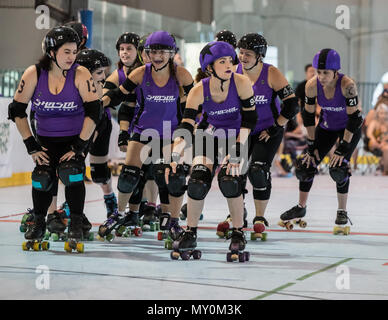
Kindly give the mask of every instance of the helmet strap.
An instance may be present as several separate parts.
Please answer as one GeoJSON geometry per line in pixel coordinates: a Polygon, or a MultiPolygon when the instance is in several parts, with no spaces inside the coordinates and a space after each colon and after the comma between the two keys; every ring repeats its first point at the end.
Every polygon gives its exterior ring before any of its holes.
{"type": "Polygon", "coordinates": [[[217,74],[214,69],[214,66],[213,65],[209,66],[211,67],[212,73],[215,77],[221,81],[221,87],[220,87],[222,92],[224,91],[223,88],[224,81],[225,82],[229,80],[230,79],[223,79],[217,75],[217,74]]]}
{"type": "Polygon", "coordinates": [[[163,67],[159,68],[160,69],[155,68],[155,67],[152,63],[151,65],[156,72],[160,71],[165,68],[169,65],[169,60],[163,67]]]}
{"type": "Polygon", "coordinates": [[[260,60],[260,62],[262,61],[262,57],[259,55],[256,59],[256,61],[254,65],[250,68],[243,68],[247,71],[249,71],[256,67],[258,64],[260,60]]]}

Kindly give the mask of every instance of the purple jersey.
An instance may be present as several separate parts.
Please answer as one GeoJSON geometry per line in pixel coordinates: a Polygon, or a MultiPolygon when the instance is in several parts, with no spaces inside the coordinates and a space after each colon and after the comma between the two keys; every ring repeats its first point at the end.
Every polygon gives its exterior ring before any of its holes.
{"type": "Polygon", "coordinates": [[[48,71],[41,69],[37,85],[31,100],[32,104],[32,108],[35,112],[36,126],[36,130],[38,135],[50,137],[60,137],[78,135],[82,129],[84,121],[84,113],[83,102],[78,90],[74,82],[76,69],[79,65],[75,64],[68,70],[64,86],[61,92],[55,95],[49,91],[48,78],[48,71]]]}
{"type": "Polygon", "coordinates": [[[127,76],[124,71],[124,67],[121,67],[123,68],[117,69],[118,75],[119,86],[122,85],[125,80],[126,80],[127,76]]]}
{"type": "Polygon", "coordinates": [[[207,116],[206,120],[209,124],[207,131],[212,133],[216,137],[220,137],[237,136],[239,133],[241,125],[241,103],[234,80],[234,73],[232,73],[229,86],[228,93],[226,100],[221,103],[217,103],[212,100],[209,84],[210,77],[202,80],[204,100],[203,105],[203,112],[207,116]],[[228,129],[232,130],[228,135],[228,129]],[[222,129],[224,130],[217,130],[222,129]]]}
{"type": "MultiPolygon", "coordinates": [[[[142,83],[138,88],[142,90],[144,99],[144,105],[141,106],[137,116],[138,120],[134,126],[134,132],[140,134],[147,129],[152,129],[156,130],[161,138],[171,138],[173,132],[176,128],[178,124],[177,110],[178,110],[179,87],[174,77],[170,76],[167,84],[163,87],[158,87],[152,78],[151,70],[151,64],[145,64],[145,71],[142,83]],[[163,133],[163,122],[169,122],[169,124],[165,123],[168,129],[163,133]]],[[[154,136],[156,135],[150,134],[148,136],[154,136]]]]}
{"type": "Polygon", "coordinates": [[[322,108],[321,112],[321,116],[319,124],[321,128],[331,131],[335,131],[344,129],[347,125],[348,117],[346,110],[346,98],[342,95],[341,86],[341,82],[343,74],[338,73],[338,79],[336,85],[335,92],[333,98],[329,100],[325,97],[323,88],[318,79],[317,80],[317,102],[322,108]]]}
{"type": "MultiPolygon", "coordinates": [[[[258,120],[255,127],[251,132],[251,135],[259,134],[263,130],[268,128],[274,124],[274,117],[279,115],[280,111],[280,102],[275,91],[269,86],[268,81],[268,72],[270,64],[263,63],[263,66],[259,77],[252,87],[253,87],[256,107],[256,111],[258,115],[258,120]]],[[[236,73],[243,73],[241,62],[238,66],[236,73]]]]}

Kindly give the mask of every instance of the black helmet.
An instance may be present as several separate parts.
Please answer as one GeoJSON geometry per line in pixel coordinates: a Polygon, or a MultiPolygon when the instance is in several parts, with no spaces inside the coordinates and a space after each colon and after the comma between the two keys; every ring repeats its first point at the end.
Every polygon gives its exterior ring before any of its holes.
{"type": "Polygon", "coordinates": [[[87,68],[90,72],[91,73],[97,69],[101,67],[106,67],[111,65],[110,60],[101,52],[97,50],[93,49],[85,49],[80,51],[77,55],[76,62],[77,63],[87,68]]]}
{"type": "Polygon", "coordinates": [[[69,27],[76,31],[81,41],[84,39],[85,41],[85,43],[88,39],[88,31],[85,25],[79,22],[73,21],[65,24],[65,26],[69,27]]]}
{"type": "Polygon", "coordinates": [[[223,41],[228,43],[233,46],[234,49],[236,49],[237,44],[237,40],[235,35],[233,32],[224,29],[224,30],[219,31],[216,35],[215,40],[218,41],[223,41]]]}
{"type": "Polygon", "coordinates": [[[266,54],[267,48],[268,47],[266,39],[264,37],[257,33],[248,33],[243,36],[239,41],[237,45],[238,48],[241,48],[254,51],[257,54],[263,57],[264,58],[266,54]]]}
{"type": "Polygon", "coordinates": [[[131,44],[133,44],[137,49],[139,42],[140,39],[139,35],[130,32],[126,32],[119,37],[116,43],[116,49],[118,52],[120,48],[120,44],[124,43],[131,44]]]}
{"type": "Polygon", "coordinates": [[[80,44],[80,40],[77,33],[73,29],[69,27],[63,26],[55,27],[49,31],[46,35],[42,44],[42,51],[46,54],[51,58],[50,54],[50,50],[57,51],[63,44],[71,42],[75,42],[78,48],[80,44]]]}

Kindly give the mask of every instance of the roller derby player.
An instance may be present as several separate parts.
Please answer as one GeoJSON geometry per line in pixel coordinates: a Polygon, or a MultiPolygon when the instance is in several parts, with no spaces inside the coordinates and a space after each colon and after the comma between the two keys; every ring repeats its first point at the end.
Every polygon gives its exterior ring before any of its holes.
{"type": "MultiPolygon", "coordinates": [[[[177,126],[181,117],[179,101],[180,94],[179,87],[183,87],[186,95],[193,86],[193,80],[190,74],[185,68],[174,66],[173,58],[178,49],[173,36],[164,31],[156,31],[146,38],[145,50],[151,62],[132,71],[122,85],[118,89],[109,90],[103,99],[104,106],[116,105],[126,99],[136,101],[135,91],[140,92],[140,110],[137,114],[131,139],[128,143],[126,159],[118,181],[119,198],[118,205],[118,214],[123,215],[127,203],[139,182],[142,172],[141,168],[146,159],[141,154],[149,155],[152,150],[152,158],[153,176],[158,187],[162,205],[161,228],[169,229],[172,236],[183,231],[178,223],[179,219],[179,212],[184,192],[184,188],[168,188],[164,179],[164,172],[170,158],[172,133],[177,126]],[[163,121],[171,125],[171,130],[168,134],[163,131],[163,121]],[[153,129],[151,134],[146,133],[152,131],[146,129],[153,129]]],[[[130,124],[135,114],[135,108],[128,105],[126,110],[127,120],[130,124]]]]}
{"type": "Polygon", "coordinates": [[[170,165],[171,169],[166,169],[166,180],[171,184],[171,176],[178,173],[180,157],[184,148],[191,144],[191,138],[194,133],[195,119],[198,113],[198,107],[202,104],[203,117],[195,132],[194,155],[193,165],[188,185],[187,219],[188,219],[187,229],[179,239],[173,243],[172,259],[180,258],[187,260],[192,256],[196,259],[201,256],[196,249],[197,243],[197,228],[200,215],[204,205],[204,200],[210,189],[215,170],[220,163],[221,169],[218,175],[218,181],[221,192],[227,201],[233,224],[227,261],[239,260],[246,261],[249,256],[244,252],[246,241],[243,231],[243,187],[240,169],[240,165],[248,158],[246,145],[250,130],[254,128],[257,120],[252,87],[247,77],[233,73],[236,56],[234,49],[230,44],[220,41],[215,41],[207,44],[200,53],[200,63],[202,70],[208,72],[210,76],[197,83],[188,96],[187,103],[182,122],[177,131],[172,154],[173,160],[170,165]],[[211,148],[207,145],[212,143],[211,148]]]}
{"type": "Polygon", "coordinates": [[[84,152],[95,128],[101,117],[102,109],[97,93],[92,90],[94,85],[89,70],[74,63],[80,41],[77,34],[73,29],[66,27],[57,27],[50,30],[45,37],[43,44],[44,55],[37,65],[33,65],[27,68],[23,75],[13,101],[9,106],[9,119],[15,122],[18,130],[22,137],[28,151],[36,165],[32,175],[32,195],[34,207],[34,222],[25,233],[25,238],[30,242],[40,243],[45,233],[45,216],[52,200],[52,194],[51,190],[56,174],[65,186],[65,196],[70,209],[69,243],[71,248],[76,248],[79,242],[78,251],[82,253],[82,215],[84,207],[85,194],[84,175],[85,169],[84,152]],[[37,138],[32,135],[27,119],[26,108],[30,99],[35,115],[37,138]]]}
{"type": "Polygon", "coordinates": [[[347,225],[350,220],[347,213],[346,208],[351,173],[349,164],[350,158],[358,143],[361,136],[361,128],[363,119],[358,102],[357,86],[351,78],[339,72],[341,68],[340,55],[333,49],[323,49],[314,56],[312,66],[317,69],[317,74],[306,83],[306,90],[305,107],[302,113],[303,121],[308,133],[308,150],[304,155],[303,160],[299,160],[296,169],[296,175],[299,180],[299,203],[282,214],[280,225],[290,229],[291,222],[295,220],[303,223],[302,227],[306,225],[302,219],[306,213],[306,206],[308,195],[313,183],[314,176],[317,172],[317,166],[339,139],[339,143],[329,163],[329,171],[331,178],[335,181],[337,190],[338,209],[335,224],[334,233],[341,232],[347,234],[351,231],[347,225]],[[315,126],[315,114],[316,102],[322,107],[319,123],[315,126]]]}
{"type": "Polygon", "coordinates": [[[275,67],[269,64],[263,62],[267,49],[267,42],[265,38],[257,33],[248,33],[241,38],[238,43],[240,63],[237,68],[236,73],[240,73],[245,75],[250,79],[255,95],[256,110],[258,118],[255,128],[251,132],[249,142],[249,151],[250,163],[248,171],[248,177],[253,187],[253,193],[256,215],[253,221],[253,231],[251,234],[252,241],[258,238],[262,240],[266,239],[265,227],[269,224],[264,217],[265,211],[269,201],[271,193],[271,175],[270,168],[277,151],[282,141],[284,132],[284,125],[298,113],[298,103],[294,93],[283,74],[275,67]],[[284,107],[280,109],[280,99],[284,107]]]}

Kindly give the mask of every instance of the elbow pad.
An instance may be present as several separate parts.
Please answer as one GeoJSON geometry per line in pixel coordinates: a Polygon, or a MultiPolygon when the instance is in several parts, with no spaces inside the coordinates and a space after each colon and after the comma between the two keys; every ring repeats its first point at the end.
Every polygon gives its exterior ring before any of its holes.
{"type": "Polygon", "coordinates": [[[119,109],[118,114],[118,121],[120,124],[120,121],[126,121],[131,122],[134,116],[135,112],[135,108],[133,107],[131,107],[123,103],[122,103],[119,109]]]}
{"type": "Polygon", "coordinates": [[[241,122],[241,127],[247,128],[252,130],[255,128],[258,118],[258,116],[256,110],[246,111],[242,109],[241,112],[242,117],[241,122]]]}
{"type": "Polygon", "coordinates": [[[112,83],[114,82],[106,81],[104,84],[104,89],[109,89],[109,90],[117,88],[116,84],[112,83]]]}
{"type": "Polygon", "coordinates": [[[114,88],[116,89],[109,90],[106,94],[105,92],[104,96],[108,96],[110,98],[110,102],[109,103],[106,107],[111,107],[113,108],[118,105],[123,101],[125,100],[126,96],[119,88],[114,88]]]}
{"type": "Polygon", "coordinates": [[[296,97],[293,97],[282,101],[284,105],[284,106],[281,111],[280,114],[281,115],[285,118],[289,120],[296,116],[296,115],[299,111],[299,106],[298,101],[296,97]]]}
{"type": "Polygon", "coordinates": [[[138,86],[132,81],[128,78],[126,78],[126,79],[122,84],[122,86],[126,91],[131,92],[138,86]]]}
{"type": "Polygon", "coordinates": [[[349,115],[348,114],[348,119],[346,129],[352,133],[355,133],[362,125],[363,121],[363,117],[361,112],[359,111],[361,110],[357,110],[357,111],[349,115]]]}
{"type": "Polygon", "coordinates": [[[92,119],[96,124],[97,125],[102,118],[103,110],[102,104],[100,100],[93,100],[95,101],[88,102],[84,102],[83,104],[85,112],[85,117],[88,117],[92,119]]]}
{"type": "Polygon", "coordinates": [[[27,117],[26,110],[28,105],[29,104],[25,103],[18,102],[14,100],[9,104],[8,109],[8,119],[13,121],[14,123],[16,117],[23,118],[27,117]]]}
{"type": "Polygon", "coordinates": [[[187,96],[192,88],[194,87],[194,82],[189,85],[185,86],[183,86],[184,93],[186,97],[187,96]]]}
{"type": "Polygon", "coordinates": [[[306,128],[308,127],[315,126],[315,113],[313,113],[307,112],[305,108],[302,111],[301,116],[302,114],[303,123],[306,128]]]}

